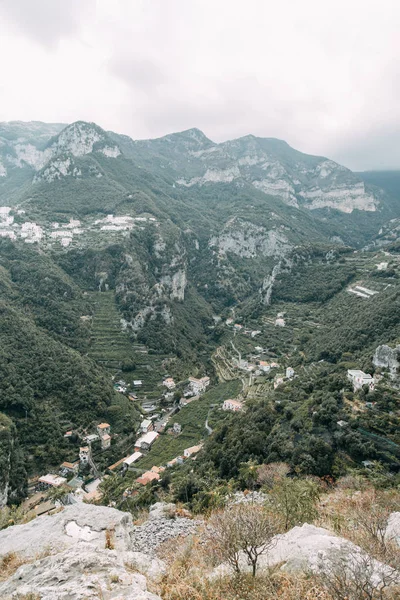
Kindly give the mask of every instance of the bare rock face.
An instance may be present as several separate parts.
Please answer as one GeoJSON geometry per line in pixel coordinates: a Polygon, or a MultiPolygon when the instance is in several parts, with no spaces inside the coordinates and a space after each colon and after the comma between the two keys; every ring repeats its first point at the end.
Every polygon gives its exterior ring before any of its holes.
{"type": "Polygon", "coordinates": [[[373,358],[373,364],[378,367],[389,368],[392,374],[395,374],[399,366],[399,361],[400,345],[393,348],[387,345],[381,345],[376,348],[373,358]]]}
{"type": "MultiPolygon", "coordinates": [[[[334,563],[341,564],[344,558],[350,570],[361,567],[366,561],[372,577],[378,583],[389,576],[394,577],[393,569],[365,555],[359,547],[347,540],[337,536],[325,529],[313,525],[305,524],[295,527],[284,534],[275,536],[269,552],[260,556],[258,566],[260,570],[279,565],[284,570],[291,572],[308,572],[331,571],[334,563]]],[[[214,578],[229,571],[229,566],[221,565],[213,571],[211,578],[214,578]]],[[[251,569],[243,555],[240,559],[242,571],[251,569]]]]}
{"type": "Polygon", "coordinates": [[[82,545],[98,548],[104,548],[106,541],[106,529],[111,532],[115,548],[122,551],[130,549],[130,533],[133,529],[132,518],[130,514],[110,508],[79,503],[75,505],[67,507],[62,511],[51,516],[44,516],[33,520],[26,524],[14,526],[0,531],[0,557],[10,552],[14,552],[30,558],[46,551],[59,552],[70,547],[82,545]]]}
{"type": "Polygon", "coordinates": [[[165,573],[165,566],[163,562],[144,553],[131,551],[131,536],[134,529],[131,515],[112,508],[81,504],[66,508],[55,515],[40,517],[26,524],[13,526],[0,532],[0,558],[10,553],[15,553],[26,562],[6,581],[0,583],[0,599],[5,600],[12,599],[31,594],[38,594],[41,600],[77,600],[102,598],[106,600],[159,600],[159,597],[147,591],[147,583],[146,576],[156,580],[165,573]]]}
{"type": "Polygon", "coordinates": [[[98,549],[85,545],[77,545],[61,552],[21,566],[10,579],[0,585],[0,597],[5,600],[38,594],[41,600],[85,600],[101,598],[105,600],[160,600],[159,596],[147,591],[147,584],[146,577],[135,570],[135,566],[130,561],[130,553],[119,552],[115,550],[98,549]]]}
{"type": "Polygon", "coordinates": [[[395,542],[400,548],[400,512],[393,512],[389,518],[385,535],[386,540],[395,542]]]}

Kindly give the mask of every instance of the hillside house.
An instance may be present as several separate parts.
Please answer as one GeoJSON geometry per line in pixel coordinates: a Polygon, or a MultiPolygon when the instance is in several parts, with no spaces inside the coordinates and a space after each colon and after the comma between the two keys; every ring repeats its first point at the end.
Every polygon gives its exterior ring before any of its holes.
{"type": "Polygon", "coordinates": [[[134,387],[141,387],[143,382],[141,381],[143,380],[134,380],[133,383],[134,387]]]}
{"type": "Polygon", "coordinates": [[[224,401],[223,406],[222,405],[223,410],[229,410],[234,412],[238,412],[242,410],[243,409],[243,405],[240,401],[232,399],[228,399],[224,401]]]}
{"type": "Polygon", "coordinates": [[[205,391],[208,386],[209,386],[210,382],[210,378],[206,376],[199,379],[192,377],[189,378],[189,387],[192,392],[196,395],[197,395],[205,391]]]}
{"type": "Polygon", "coordinates": [[[375,381],[373,377],[369,374],[367,374],[360,370],[348,370],[347,375],[348,379],[352,382],[354,391],[361,389],[364,385],[368,385],[371,390],[374,390],[375,381]]]}
{"type": "Polygon", "coordinates": [[[111,436],[108,434],[106,434],[101,437],[101,447],[103,450],[109,448],[111,444],[111,436]]]}
{"type": "Polygon", "coordinates": [[[100,439],[98,435],[96,434],[89,434],[91,435],[87,435],[84,439],[89,445],[99,440],[100,439]]]}
{"type": "Polygon", "coordinates": [[[271,368],[279,368],[279,364],[275,362],[271,362],[271,368]]]}
{"type": "Polygon", "coordinates": [[[97,427],[97,432],[100,437],[107,434],[109,435],[110,433],[110,424],[106,423],[100,423],[97,427]]]}
{"type": "Polygon", "coordinates": [[[38,482],[39,482],[41,488],[43,489],[47,489],[53,487],[59,487],[67,482],[67,479],[53,474],[48,474],[39,478],[38,482]]]}
{"type": "Polygon", "coordinates": [[[140,459],[143,455],[143,453],[139,452],[134,452],[133,454],[123,459],[123,463],[124,467],[129,469],[129,467],[140,459]]]}
{"type": "Polygon", "coordinates": [[[80,461],[82,465],[88,464],[90,455],[90,448],[87,446],[80,448],[79,455],[80,461]]]}
{"type": "Polygon", "coordinates": [[[260,361],[259,364],[259,369],[265,373],[267,373],[269,372],[271,368],[271,364],[265,361],[260,361]]]}
{"type": "Polygon", "coordinates": [[[137,395],[133,393],[129,393],[128,396],[129,400],[134,401],[138,399],[138,396],[137,395]]]}
{"type": "Polygon", "coordinates": [[[287,367],[286,370],[286,377],[287,379],[291,379],[293,378],[295,373],[293,368],[289,367],[287,367]]]}
{"type": "Polygon", "coordinates": [[[154,473],[160,474],[165,471],[165,467],[154,466],[151,468],[151,472],[156,472],[154,473]]]}
{"type": "Polygon", "coordinates": [[[277,317],[275,321],[275,326],[281,327],[285,327],[285,320],[281,317],[277,317]]]}
{"type": "Polygon", "coordinates": [[[68,473],[71,473],[75,475],[78,473],[79,469],[79,461],[76,461],[72,463],[70,462],[64,461],[60,466],[60,471],[68,473]]]}
{"type": "Polygon", "coordinates": [[[201,450],[202,446],[202,444],[191,447],[190,447],[184,450],[184,457],[187,458],[188,458],[196,454],[201,450]]]}
{"type": "Polygon", "coordinates": [[[174,434],[180,434],[182,430],[182,425],[176,422],[173,425],[172,430],[174,434]]]}
{"type": "Polygon", "coordinates": [[[168,389],[170,390],[175,389],[176,385],[173,378],[169,377],[170,378],[166,378],[163,382],[163,385],[168,389]]]}
{"type": "Polygon", "coordinates": [[[157,481],[161,478],[159,474],[154,472],[155,471],[146,471],[146,472],[142,474],[139,478],[136,479],[136,482],[142,485],[146,485],[151,482],[155,480],[157,481]]]}
{"type": "Polygon", "coordinates": [[[137,451],[143,450],[145,451],[150,449],[155,440],[159,437],[158,433],[154,431],[150,431],[138,439],[135,444],[135,451],[137,448],[137,451]]]}
{"type": "Polygon", "coordinates": [[[140,432],[142,433],[146,433],[153,430],[154,429],[154,425],[152,421],[148,419],[144,419],[141,423],[140,428],[140,432]]]}
{"type": "Polygon", "coordinates": [[[184,460],[185,459],[181,456],[178,456],[167,463],[167,467],[170,468],[171,468],[177,465],[183,464],[184,460]]]}

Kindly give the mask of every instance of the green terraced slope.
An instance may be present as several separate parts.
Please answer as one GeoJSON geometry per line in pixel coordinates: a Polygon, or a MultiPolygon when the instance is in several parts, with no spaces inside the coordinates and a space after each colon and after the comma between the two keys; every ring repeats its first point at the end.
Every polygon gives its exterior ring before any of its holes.
{"type": "Polygon", "coordinates": [[[130,342],[128,334],[121,329],[120,316],[115,301],[115,296],[113,291],[107,292],[90,292],[89,294],[94,306],[94,314],[92,322],[90,356],[99,363],[108,368],[116,370],[120,369],[121,365],[123,361],[133,360],[133,348],[130,342]]]}

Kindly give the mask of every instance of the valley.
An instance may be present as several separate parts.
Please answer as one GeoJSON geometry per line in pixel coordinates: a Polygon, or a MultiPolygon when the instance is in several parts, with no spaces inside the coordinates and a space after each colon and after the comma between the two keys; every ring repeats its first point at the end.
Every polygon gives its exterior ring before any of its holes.
{"type": "Polygon", "coordinates": [[[72,493],[136,510],[169,489],[171,481],[194,477],[192,495],[203,493],[202,470],[210,468],[217,484],[239,478],[244,464],[283,461],[299,474],[337,478],[353,470],[368,474],[367,462],[395,475],[400,469],[398,424],[400,419],[398,369],[372,359],[381,346],[395,357],[400,339],[399,301],[400,259],[395,227],[400,211],[393,199],[393,188],[386,190],[325,158],[306,156],[278,140],[247,137],[217,145],[196,129],[154,140],[136,141],[79,121],[47,137],[47,126],[1,125],[3,172],[0,189],[0,284],[3,321],[1,411],[5,416],[2,503],[24,498],[28,492],[51,486],[44,477],[61,477],[62,485],[72,485],[72,493]],[[373,377],[374,388],[353,390],[347,372],[357,370],[373,377]],[[17,443],[10,466],[11,438],[17,443]],[[18,129],[18,141],[9,135],[18,129]]]}

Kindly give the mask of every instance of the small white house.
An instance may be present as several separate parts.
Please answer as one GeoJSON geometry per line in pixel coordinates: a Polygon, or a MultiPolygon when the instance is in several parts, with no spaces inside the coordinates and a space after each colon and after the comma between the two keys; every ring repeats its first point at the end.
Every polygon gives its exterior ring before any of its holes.
{"type": "Polygon", "coordinates": [[[158,437],[159,435],[158,433],[154,431],[150,431],[138,439],[135,444],[135,448],[141,449],[144,450],[149,450],[151,446],[158,437]]]}
{"type": "Polygon", "coordinates": [[[270,371],[271,367],[270,363],[269,363],[265,361],[260,361],[259,364],[259,369],[265,373],[266,373],[270,371]]]}
{"type": "Polygon", "coordinates": [[[144,419],[141,423],[140,428],[140,432],[142,433],[146,433],[153,430],[154,426],[152,421],[148,419],[144,419]]]}
{"type": "Polygon", "coordinates": [[[288,379],[292,379],[294,376],[295,372],[293,368],[289,367],[287,367],[286,370],[286,378],[288,379]]]}
{"type": "Polygon", "coordinates": [[[375,381],[373,377],[369,374],[367,374],[360,370],[348,370],[347,375],[348,379],[352,382],[354,391],[361,389],[364,385],[368,385],[371,390],[374,390],[375,381]]]}
{"type": "Polygon", "coordinates": [[[134,380],[133,383],[134,386],[137,387],[141,387],[142,385],[142,380],[134,380]]]}
{"type": "Polygon", "coordinates": [[[133,454],[125,458],[123,462],[123,465],[128,468],[133,464],[139,460],[143,455],[141,452],[134,452],[133,454]]]}
{"type": "Polygon", "coordinates": [[[222,405],[223,410],[229,410],[234,412],[238,412],[242,410],[243,406],[242,402],[232,399],[228,399],[224,401],[223,406],[222,405]]]}
{"type": "Polygon", "coordinates": [[[47,487],[59,487],[65,483],[66,483],[67,479],[66,478],[51,474],[46,475],[39,478],[39,483],[47,487]]]}

